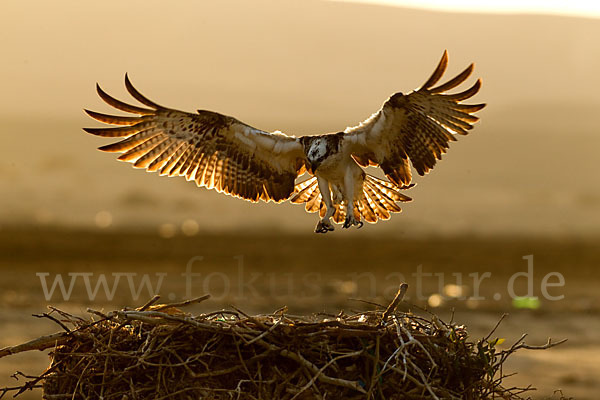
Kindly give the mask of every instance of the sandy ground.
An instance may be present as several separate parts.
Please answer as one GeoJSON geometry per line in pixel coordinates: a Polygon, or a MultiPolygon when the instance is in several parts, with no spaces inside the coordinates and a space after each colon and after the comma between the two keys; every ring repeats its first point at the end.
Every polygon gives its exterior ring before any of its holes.
{"type": "MultiPolygon", "coordinates": [[[[505,383],[518,386],[534,385],[538,390],[530,394],[534,399],[559,398],[558,389],[568,398],[595,399],[600,386],[600,301],[596,292],[600,277],[598,241],[589,239],[550,239],[519,237],[468,237],[390,238],[365,235],[280,235],[268,234],[179,236],[166,240],[153,234],[139,233],[0,229],[0,266],[4,272],[0,285],[0,347],[16,344],[60,329],[48,321],[35,318],[30,314],[43,312],[50,303],[73,313],[85,314],[86,307],[106,310],[143,303],[150,296],[148,287],[139,285],[146,279],[166,300],[211,293],[214,299],[192,308],[192,312],[207,312],[234,304],[251,313],[271,311],[288,304],[291,314],[370,308],[367,304],[351,299],[363,299],[387,305],[400,280],[409,282],[409,307],[418,312],[427,307],[444,319],[467,325],[473,340],[485,336],[505,312],[509,314],[493,335],[505,339],[508,346],[526,332],[528,344],[544,344],[549,336],[555,339],[568,338],[568,342],[552,350],[519,352],[509,361],[505,373],[518,372],[505,383]],[[529,285],[540,301],[539,309],[514,309],[510,289],[518,295],[528,294],[529,285]],[[70,296],[62,296],[59,285],[50,293],[57,276],[62,276],[66,291],[74,278],[70,296]],[[473,276],[482,277],[486,272],[491,276],[482,279],[477,292],[473,276]],[[96,284],[105,277],[108,293],[101,284],[95,294],[96,284]],[[558,273],[564,278],[564,285],[559,285],[558,273]],[[544,280],[552,285],[542,290],[544,280]]],[[[30,374],[40,373],[48,364],[47,354],[37,352],[0,359],[0,386],[14,385],[11,374],[18,370],[30,374]]],[[[26,399],[40,398],[39,392],[22,395],[26,399]]]]}

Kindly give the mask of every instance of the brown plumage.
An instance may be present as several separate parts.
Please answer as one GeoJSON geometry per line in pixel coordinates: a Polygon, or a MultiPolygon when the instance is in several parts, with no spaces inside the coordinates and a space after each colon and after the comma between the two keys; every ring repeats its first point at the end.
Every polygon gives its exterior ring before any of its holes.
{"type": "Polygon", "coordinates": [[[233,118],[215,112],[200,110],[196,115],[166,108],[149,100],[136,90],[126,75],[126,88],[134,98],[150,108],[143,108],[127,104],[111,97],[98,86],[97,90],[101,98],[110,105],[120,110],[140,114],[140,117],[120,117],[84,110],[92,117],[104,123],[127,126],[114,128],[84,128],[85,132],[104,137],[125,137],[121,141],[100,147],[102,151],[124,153],[117,159],[133,163],[134,167],[168,176],[181,175],[201,186],[255,202],[259,200],[280,202],[286,200],[293,192],[295,179],[302,170],[304,156],[301,147],[293,138],[282,135],[271,135],[248,126],[233,118]],[[287,155],[278,159],[271,155],[276,142],[282,142],[282,147],[288,146],[281,154],[287,155]],[[267,143],[256,143],[263,138],[267,143]],[[246,136],[252,137],[244,142],[246,136]]]}
{"type": "Polygon", "coordinates": [[[419,175],[423,175],[432,169],[458,135],[466,135],[478,119],[473,113],[482,109],[486,104],[461,104],[480,90],[480,79],[467,90],[453,94],[445,93],[464,82],[473,71],[473,63],[449,82],[436,86],[449,63],[446,51],[429,80],[418,89],[406,95],[398,92],[389,98],[378,112],[359,125],[338,133],[298,138],[277,132],[268,133],[252,127],[232,117],[210,111],[200,110],[194,114],[163,107],[142,95],[125,76],[127,92],[144,106],[131,105],[114,98],[97,86],[98,95],[111,106],[135,116],[116,116],[85,110],[95,120],[118,127],[104,128],[83,128],[91,134],[120,140],[98,148],[103,151],[123,153],[117,159],[132,163],[134,167],[169,176],[184,176],[199,186],[255,202],[259,200],[281,202],[291,198],[292,203],[305,203],[306,212],[319,212],[322,219],[317,226],[318,233],[333,230],[329,219],[346,227],[362,224],[361,219],[371,223],[391,218],[389,214],[402,211],[397,203],[412,200],[400,192],[413,186],[410,162],[419,175]],[[366,174],[360,167],[379,166],[390,182],[366,174]],[[307,171],[312,177],[295,185],[296,179],[307,171]]]}
{"type": "Polygon", "coordinates": [[[352,151],[356,160],[363,166],[380,166],[388,178],[398,186],[410,184],[412,178],[409,163],[409,158],[418,175],[423,175],[433,168],[436,163],[448,149],[450,141],[456,141],[454,134],[466,135],[473,128],[473,124],[479,120],[473,113],[482,109],[486,104],[465,105],[459,102],[475,95],[481,87],[481,81],[477,80],[468,90],[454,94],[443,94],[464,82],[471,74],[474,68],[474,64],[469,65],[463,72],[444,84],[432,88],[441,78],[447,67],[448,55],[445,51],[439,64],[429,79],[418,89],[407,95],[396,93],[389,98],[380,110],[358,126],[345,130],[349,141],[353,143],[352,151]]]}

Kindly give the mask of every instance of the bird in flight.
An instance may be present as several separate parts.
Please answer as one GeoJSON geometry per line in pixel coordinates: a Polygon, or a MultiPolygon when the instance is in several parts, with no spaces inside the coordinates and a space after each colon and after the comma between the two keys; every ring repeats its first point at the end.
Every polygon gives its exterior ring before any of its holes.
{"type": "Polygon", "coordinates": [[[102,151],[123,153],[117,159],[132,163],[134,167],[169,176],[183,176],[200,186],[253,202],[261,200],[279,203],[289,199],[293,203],[304,204],[307,212],[319,212],[320,216],[315,232],[324,233],[335,230],[332,221],[346,228],[363,225],[363,220],[372,223],[390,218],[390,213],[401,212],[398,203],[412,200],[400,191],[413,187],[410,163],[420,176],[432,169],[458,135],[466,135],[479,118],[473,115],[486,104],[462,104],[480,90],[480,79],[465,91],[452,94],[445,93],[463,83],[473,72],[473,63],[447,83],[436,86],[446,69],[449,57],[445,51],[435,71],[421,87],[407,94],[394,93],[379,110],[357,126],[347,128],[342,132],[311,136],[293,137],[277,131],[269,133],[250,126],[233,117],[202,109],[195,114],[164,107],[143,96],[125,75],[125,88],[143,107],[125,103],[110,96],[97,85],[98,95],[111,106],[135,116],[116,116],[85,110],[92,118],[101,122],[120,126],[108,128],[83,128],[87,133],[121,140],[101,147],[102,151]],[[362,167],[378,166],[390,181],[367,174],[362,167]],[[310,177],[302,182],[295,183],[306,172],[310,177]]]}

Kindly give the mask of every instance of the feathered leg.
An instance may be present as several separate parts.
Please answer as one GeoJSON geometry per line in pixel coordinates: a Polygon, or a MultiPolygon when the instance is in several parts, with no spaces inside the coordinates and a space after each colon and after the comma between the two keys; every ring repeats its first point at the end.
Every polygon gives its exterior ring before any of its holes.
{"type": "Polygon", "coordinates": [[[345,199],[344,199],[346,210],[346,216],[343,228],[347,229],[354,225],[358,225],[360,229],[363,225],[362,221],[358,220],[358,222],[355,217],[354,206],[354,195],[355,177],[354,172],[350,167],[346,171],[344,178],[344,192],[345,199]]]}
{"type": "Polygon", "coordinates": [[[325,204],[326,208],[326,212],[322,219],[318,223],[315,230],[316,233],[326,233],[335,230],[330,220],[335,211],[335,209],[332,204],[331,194],[328,181],[324,179],[317,176],[318,185],[321,193],[322,199],[325,204]]]}

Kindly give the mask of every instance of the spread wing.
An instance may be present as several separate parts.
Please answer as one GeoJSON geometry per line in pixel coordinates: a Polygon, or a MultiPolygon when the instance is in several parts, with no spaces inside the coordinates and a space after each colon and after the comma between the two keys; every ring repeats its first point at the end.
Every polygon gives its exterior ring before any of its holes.
{"type": "Polygon", "coordinates": [[[131,113],[136,116],[113,116],[85,110],[94,119],[105,123],[121,126],[110,128],[83,128],[87,132],[99,136],[123,139],[98,149],[103,151],[124,153],[117,159],[133,163],[134,167],[170,176],[185,176],[187,180],[194,180],[197,185],[255,202],[259,200],[280,202],[286,200],[293,193],[295,178],[304,172],[305,157],[302,145],[297,138],[278,133],[267,133],[245,124],[232,117],[209,111],[199,110],[197,115],[163,107],[149,100],[135,89],[126,75],[125,82],[128,92],[147,108],[127,104],[112,97],[97,86],[98,95],[107,103],[117,109],[131,113]]]}
{"type": "Polygon", "coordinates": [[[466,80],[473,71],[473,63],[461,73],[444,84],[432,87],[439,81],[446,69],[448,62],[447,52],[445,51],[436,69],[422,87],[406,95],[397,92],[388,99],[380,110],[358,126],[346,129],[345,138],[356,161],[363,166],[374,165],[380,166],[388,178],[398,186],[406,185],[411,182],[411,172],[408,159],[421,176],[431,170],[449,147],[449,142],[457,140],[455,134],[466,135],[478,118],[472,114],[483,108],[486,104],[464,104],[460,102],[473,96],[479,91],[481,84],[479,79],[467,90],[454,94],[444,94],[449,90],[454,88],[466,80]]]}

